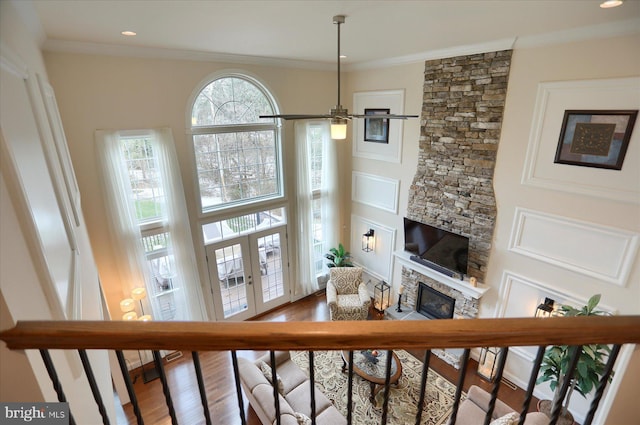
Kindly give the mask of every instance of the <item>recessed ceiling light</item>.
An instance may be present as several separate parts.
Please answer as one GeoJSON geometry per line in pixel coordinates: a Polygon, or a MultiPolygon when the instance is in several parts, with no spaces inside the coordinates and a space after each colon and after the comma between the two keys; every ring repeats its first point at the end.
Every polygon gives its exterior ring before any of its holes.
{"type": "Polygon", "coordinates": [[[611,8],[619,6],[623,3],[623,0],[605,0],[607,1],[603,1],[600,5],[601,8],[611,8]]]}
{"type": "Polygon", "coordinates": [[[128,31],[128,30],[126,31],[122,31],[121,34],[125,36],[136,36],[137,34],[137,33],[133,31],[128,31]]]}

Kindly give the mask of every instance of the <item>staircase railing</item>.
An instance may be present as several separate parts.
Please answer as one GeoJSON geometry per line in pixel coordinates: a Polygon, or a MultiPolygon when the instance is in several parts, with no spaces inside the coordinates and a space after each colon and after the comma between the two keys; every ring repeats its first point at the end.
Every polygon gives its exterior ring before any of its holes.
{"type": "MultiPolygon", "coordinates": [[[[300,350],[312,352],[322,350],[355,350],[376,347],[380,349],[414,349],[427,350],[426,363],[431,349],[464,348],[451,423],[455,422],[471,347],[504,347],[496,375],[501,376],[509,346],[538,346],[538,354],[534,362],[522,409],[521,425],[529,406],[545,347],[551,345],[582,346],[592,344],[609,344],[613,346],[605,372],[601,380],[584,423],[590,424],[597,409],[621,344],[640,344],[640,316],[577,317],[412,321],[274,322],[142,322],[108,321],[24,321],[0,333],[0,337],[10,349],[39,349],[60,400],[66,400],[48,351],[52,349],[78,350],[93,393],[104,423],[109,423],[89,362],[86,358],[86,350],[98,349],[115,350],[138,423],[144,423],[121,350],[151,350],[158,366],[168,409],[173,423],[178,424],[159,350],[177,350],[191,352],[199,385],[206,423],[213,423],[210,414],[198,353],[204,351],[230,351],[232,355],[241,420],[245,424],[242,393],[240,389],[236,355],[236,350],[300,350]]],[[[488,424],[501,380],[496,378],[491,395],[490,409],[485,419],[488,424]]],[[[557,405],[552,408],[551,424],[556,424],[562,407],[557,405]]],[[[388,384],[388,372],[382,423],[386,422],[388,384]]],[[[576,354],[572,360],[575,365],[580,350],[573,350],[576,354]]],[[[279,412],[278,397],[275,397],[275,410],[279,412]]],[[[426,376],[423,372],[422,380],[426,383],[426,376]]]]}

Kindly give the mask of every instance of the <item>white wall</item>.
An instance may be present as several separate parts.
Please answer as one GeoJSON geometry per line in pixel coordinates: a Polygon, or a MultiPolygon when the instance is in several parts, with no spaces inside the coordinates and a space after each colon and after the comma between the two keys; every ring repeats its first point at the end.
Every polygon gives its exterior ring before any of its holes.
{"type": "MultiPolygon", "coordinates": [[[[406,214],[410,187],[418,164],[418,151],[420,132],[420,119],[409,119],[401,122],[403,128],[401,144],[401,163],[352,157],[351,166],[342,169],[344,182],[351,189],[352,173],[357,172],[380,177],[398,183],[398,214],[358,202],[352,202],[351,190],[345,192],[343,201],[346,206],[343,216],[345,227],[342,238],[350,248],[356,262],[366,265],[369,261],[378,262],[388,262],[391,252],[402,248],[404,243],[403,226],[403,218],[406,214]],[[367,218],[367,226],[382,234],[388,228],[395,229],[395,246],[384,250],[386,258],[376,257],[372,260],[368,259],[374,255],[362,252],[360,239],[362,223],[360,218],[367,218]],[[359,227],[352,231],[351,225],[359,227]]],[[[424,78],[424,63],[417,63],[380,69],[349,72],[347,80],[348,93],[354,93],[384,90],[404,90],[404,114],[413,115],[421,115],[424,78]]],[[[400,267],[390,267],[392,276],[391,282],[397,287],[400,281],[400,267]]],[[[347,147],[345,156],[351,156],[353,151],[352,139],[347,147]]],[[[347,99],[352,108],[353,95],[347,99]]],[[[375,254],[380,253],[377,248],[375,254]]]]}
{"type": "MultiPolygon", "coordinates": [[[[20,320],[60,320],[72,316],[76,319],[99,320],[103,318],[98,277],[82,216],[72,230],[78,254],[76,271],[79,288],[76,298],[59,302],[56,289],[50,285],[50,270],[63,270],[66,265],[54,264],[51,260],[63,258],[43,252],[41,243],[61,243],[57,236],[70,234],[62,222],[69,206],[53,197],[42,197],[37,188],[60,187],[58,162],[54,162],[51,169],[35,164],[46,164],[45,151],[51,147],[53,140],[43,123],[35,108],[43,99],[34,82],[37,74],[46,82],[47,76],[37,37],[27,31],[27,25],[19,11],[29,13],[24,4],[4,0],[0,5],[0,24],[3,66],[0,72],[3,84],[1,95],[3,105],[27,106],[25,114],[16,117],[14,110],[2,108],[2,154],[0,188],[0,231],[2,235],[0,249],[0,289],[2,301],[2,329],[8,327],[20,320]],[[28,86],[23,78],[9,71],[9,61],[28,77],[33,96],[29,98],[25,95],[28,86]],[[33,202],[37,202],[37,210],[28,208],[33,202]],[[69,309],[62,308],[65,301],[71,305],[69,309]]],[[[8,353],[4,342],[1,349],[3,377],[0,383],[0,400],[5,401],[58,401],[38,351],[8,353]],[[20,391],[15,391],[16,381],[10,376],[20,376],[20,391]],[[5,371],[11,369],[11,374],[5,376],[5,371]]],[[[77,353],[53,352],[52,357],[58,374],[77,423],[95,423],[101,421],[77,353]]],[[[107,352],[93,351],[88,354],[109,415],[114,418],[115,414],[107,352]]]]}
{"type": "MultiPolygon", "coordinates": [[[[586,223],[586,227],[593,225],[614,227],[633,236],[640,234],[640,209],[637,204],[523,185],[521,181],[533,118],[538,84],[542,82],[640,76],[640,57],[637,53],[640,36],[631,36],[514,50],[510,75],[505,113],[494,178],[498,212],[493,248],[490,256],[486,284],[492,288],[481,300],[480,317],[502,316],[532,316],[541,296],[552,295],[558,301],[584,302],[595,293],[602,293],[601,305],[623,314],[640,314],[640,259],[637,253],[631,260],[630,274],[624,285],[613,284],[509,251],[509,245],[517,206],[586,223]],[[515,289],[501,299],[501,291],[508,280],[515,289]]],[[[396,248],[403,249],[402,218],[406,213],[408,190],[416,170],[419,133],[419,123],[407,120],[404,131],[402,163],[398,164],[353,157],[352,170],[399,180],[400,188],[399,211],[397,215],[354,202],[346,212],[397,229],[396,248]]],[[[366,70],[350,72],[347,87],[353,92],[402,88],[406,89],[405,113],[419,112],[422,105],[423,67],[422,63],[379,70],[366,70]]],[[[530,363],[521,353],[512,351],[506,372],[509,377],[521,383],[528,378],[530,363]]],[[[622,358],[618,365],[620,371],[610,390],[629,382],[637,382],[638,374],[628,375],[623,371],[627,360],[622,358]]],[[[627,168],[634,164],[640,147],[640,127],[637,122],[635,132],[627,160],[627,168]]],[[[636,191],[640,190],[640,180],[629,178],[623,184],[636,191]]],[[[578,420],[585,411],[578,394],[571,399],[579,411],[578,420]]],[[[400,267],[395,265],[393,283],[396,288],[400,280],[400,267]]],[[[352,251],[359,251],[359,240],[352,240],[352,251]]],[[[610,396],[602,405],[605,415],[611,400],[610,396]]],[[[548,396],[538,387],[537,396],[548,396]]],[[[616,410],[615,414],[622,418],[625,412],[616,410]]],[[[622,402],[613,407],[624,410],[622,402]]],[[[602,171],[593,169],[595,175],[602,171]]],[[[605,170],[609,174],[617,171],[605,170]]]]}
{"type": "MultiPolygon", "coordinates": [[[[638,205],[526,186],[520,183],[528,144],[538,84],[545,81],[576,80],[640,75],[640,59],[636,53],[639,38],[632,36],[515,50],[512,63],[508,96],[495,176],[495,187],[498,205],[498,219],[486,282],[492,288],[481,302],[481,316],[490,317],[505,311],[505,301],[521,315],[530,316],[544,290],[523,293],[519,298],[504,300],[499,296],[506,269],[531,281],[544,283],[543,287],[568,299],[585,300],[594,293],[603,292],[603,305],[622,313],[638,313],[640,298],[640,261],[635,257],[626,286],[613,285],[508,251],[516,207],[524,207],[589,223],[609,225],[631,232],[640,233],[638,205]]],[[[212,72],[238,66],[216,63],[103,57],[50,52],[45,55],[49,76],[56,91],[79,182],[93,245],[106,289],[109,304],[115,309],[122,296],[109,252],[111,248],[96,172],[93,131],[98,128],[140,128],[168,125],[173,129],[194,233],[198,232],[194,184],[188,140],[184,133],[187,101],[196,85],[212,72]]],[[[363,217],[382,226],[396,229],[396,249],[403,247],[402,219],[406,211],[409,188],[416,170],[420,123],[418,119],[404,122],[401,164],[353,157],[350,140],[339,146],[342,202],[342,240],[359,256],[359,241],[350,241],[352,216],[363,217]],[[400,181],[399,210],[396,214],[351,202],[351,171],[373,174],[400,181]]],[[[321,111],[333,104],[334,73],[253,66],[242,66],[268,85],[278,100],[282,112],[321,111]]],[[[353,71],[346,76],[347,96],[343,103],[352,110],[352,94],[356,92],[405,88],[405,113],[421,113],[424,63],[417,63],[381,69],[353,71]]],[[[292,176],[294,152],[291,126],[287,123],[285,139],[286,173],[292,176]]],[[[399,267],[394,267],[393,284],[399,283],[399,267]]],[[[510,367],[511,376],[517,377],[520,373],[517,367],[510,367]]],[[[616,379],[627,379],[623,372],[616,379]]]]}
{"type": "MultiPolygon", "coordinates": [[[[50,78],[57,93],[58,101],[82,195],[82,201],[93,248],[110,310],[119,313],[119,301],[125,297],[111,253],[113,249],[109,235],[94,146],[94,130],[99,129],[139,129],[169,126],[173,132],[194,239],[194,247],[198,258],[204,304],[209,316],[213,317],[203,247],[198,244],[201,231],[198,222],[199,217],[190,137],[186,133],[188,104],[190,97],[203,81],[215,73],[227,70],[236,70],[252,75],[268,87],[275,97],[282,113],[326,113],[335,100],[333,91],[335,74],[331,72],[290,69],[271,67],[205,62],[101,56],[47,52],[45,58],[50,78]]],[[[289,198],[294,199],[295,151],[293,122],[285,122],[284,143],[286,190],[289,198]]],[[[295,222],[295,201],[288,210],[290,222],[295,222]]],[[[295,253],[294,238],[290,238],[289,253],[295,253]]],[[[295,256],[290,257],[291,264],[295,267],[295,256]]]]}
{"type": "MultiPolygon", "coordinates": [[[[629,276],[623,284],[615,284],[566,267],[566,264],[555,265],[522,255],[509,249],[518,208],[559,217],[569,225],[585,223],[585,227],[576,236],[594,236],[598,241],[599,226],[610,227],[637,237],[640,232],[640,208],[637,203],[614,201],[601,196],[588,196],[575,193],[522,184],[522,177],[533,125],[538,85],[542,82],[605,79],[640,75],[640,57],[636,54],[640,36],[632,36],[525,49],[515,49],[513,56],[504,121],[495,174],[495,187],[498,204],[498,218],[487,278],[489,284],[497,289],[510,284],[511,293],[504,292],[501,299],[498,291],[492,291],[483,302],[483,312],[487,315],[526,316],[531,314],[543,296],[549,296],[561,302],[567,299],[583,304],[593,294],[602,293],[601,305],[623,314],[640,314],[640,254],[632,255],[629,276]],[[525,299],[510,294],[529,294],[525,299]],[[505,272],[519,277],[512,280],[505,272]]],[[[627,174],[620,171],[581,168],[576,171],[575,166],[556,165],[561,175],[568,178],[575,172],[585,172],[582,185],[597,185],[610,174],[628,177],[620,182],[620,186],[636,192],[640,191],[640,180],[628,174],[640,154],[640,127],[637,122],[623,169],[627,174]]],[[[529,359],[512,355],[506,371],[514,377],[524,379],[529,359]]],[[[571,398],[579,420],[587,405],[579,395],[571,398]]],[[[552,245],[556,234],[539,235],[539,237],[552,245]]],[[[578,102],[571,109],[597,109],[592,106],[578,102]]],[[[538,161],[553,162],[553,157],[541,157],[538,161]]],[[[554,135],[554,139],[543,142],[556,144],[558,135],[554,135]]],[[[620,372],[615,379],[629,379],[620,372]]],[[[549,395],[541,391],[538,396],[549,395]]]]}

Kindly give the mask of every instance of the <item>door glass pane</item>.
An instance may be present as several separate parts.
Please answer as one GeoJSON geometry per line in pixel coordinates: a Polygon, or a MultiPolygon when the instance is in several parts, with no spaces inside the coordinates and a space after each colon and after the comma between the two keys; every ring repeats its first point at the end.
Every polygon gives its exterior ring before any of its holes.
{"type": "Polygon", "coordinates": [[[279,233],[274,233],[257,239],[258,243],[261,281],[262,295],[263,304],[284,295],[284,285],[282,267],[282,261],[280,247],[280,237],[279,233]]]}
{"type": "Polygon", "coordinates": [[[246,310],[248,307],[246,282],[244,270],[242,251],[240,244],[235,244],[216,250],[215,254],[224,314],[225,318],[246,310]]]}

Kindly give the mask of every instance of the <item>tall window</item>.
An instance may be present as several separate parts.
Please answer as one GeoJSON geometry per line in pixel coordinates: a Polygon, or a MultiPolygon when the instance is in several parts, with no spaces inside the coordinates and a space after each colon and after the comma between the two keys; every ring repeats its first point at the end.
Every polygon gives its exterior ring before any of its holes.
{"type": "Polygon", "coordinates": [[[307,134],[310,192],[312,201],[311,205],[313,237],[313,256],[312,260],[314,265],[315,274],[319,275],[323,272],[325,268],[324,264],[325,260],[324,255],[330,247],[326,246],[325,241],[328,238],[324,235],[323,228],[323,197],[323,163],[326,169],[326,158],[323,158],[323,128],[319,125],[309,125],[307,134]]]}
{"type": "Polygon", "coordinates": [[[131,190],[131,196],[134,201],[136,219],[140,227],[145,258],[148,269],[148,287],[154,309],[154,316],[159,320],[171,320],[176,319],[177,309],[174,292],[176,289],[173,281],[176,275],[175,258],[170,249],[171,245],[171,236],[166,227],[166,201],[158,162],[157,149],[153,148],[152,140],[149,134],[135,136],[121,136],[122,157],[127,169],[131,190]]]}
{"type": "Polygon", "coordinates": [[[180,320],[197,319],[201,316],[193,299],[197,297],[197,277],[186,208],[170,129],[131,131],[97,131],[96,135],[103,173],[104,188],[114,241],[117,245],[117,263],[123,265],[120,276],[125,296],[129,294],[132,287],[146,286],[148,297],[145,301],[151,309],[154,320],[180,320]]]}
{"type": "Polygon", "coordinates": [[[259,115],[274,114],[274,106],[266,90],[245,76],[227,76],[215,80],[205,86],[195,99],[192,111],[192,131],[201,206],[203,212],[234,205],[249,203],[260,200],[282,197],[283,193],[279,131],[275,119],[260,119],[259,115]]]}
{"type": "Polygon", "coordinates": [[[338,224],[337,161],[335,150],[335,141],[331,140],[329,126],[326,121],[296,122],[297,168],[298,208],[300,231],[298,258],[300,277],[300,281],[306,293],[310,293],[318,289],[318,278],[326,273],[324,254],[337,243],[338,224]]]}

